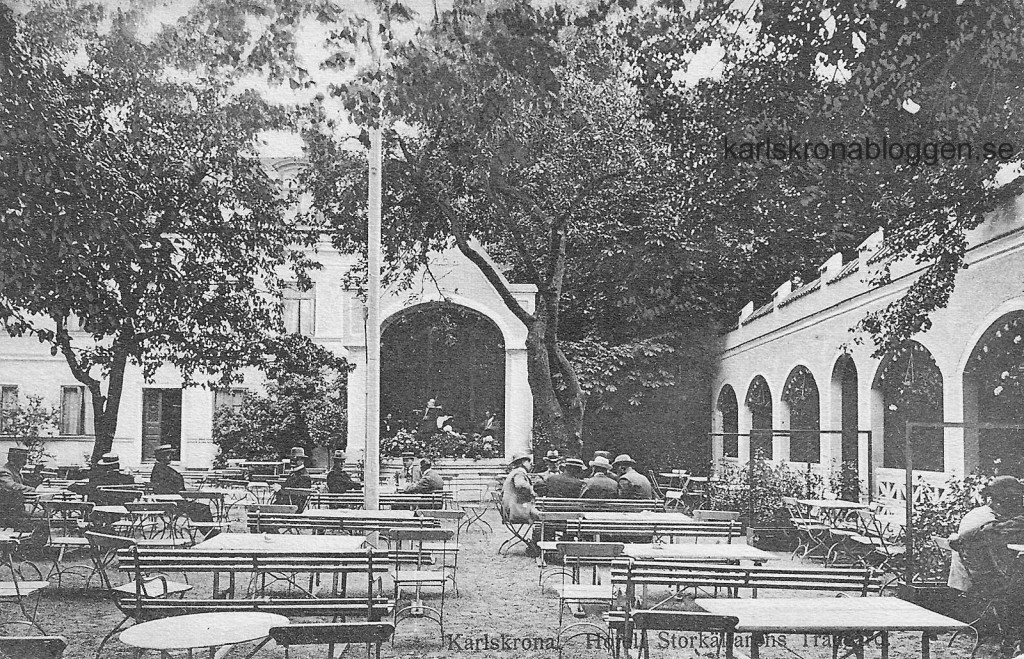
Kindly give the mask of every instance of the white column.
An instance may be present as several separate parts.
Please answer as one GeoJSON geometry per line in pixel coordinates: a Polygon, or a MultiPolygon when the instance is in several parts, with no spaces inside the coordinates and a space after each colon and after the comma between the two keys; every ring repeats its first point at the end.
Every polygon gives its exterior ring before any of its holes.
{"type": "Polygon", "coordinates": [[[711,455],[713,468],[717,469],[721,463],[724,455],[724,438],[719,433],[723,432],[723,415],[721,411],[716,408],[712,409],[712,428],[711,455]]]}
{"type": "Polygon", "coordinates": [[[743,405],[738,412],[738,426],[737,431],[739,435],[738,440],[738,461],[741,466],[749,462],[751,457],[751,446],[750,435],[752,424],[752,414],[749,406],[743,405]]]}
{"type": "Polygon", "coordinates": [[[531,440],[533,411],[532,402],[532,394],[527,377],[527,355],[526,348],[520,349],[506,349],[505,358],[505,444],[504,449],[505,457],[509,458],[515,453],[529,451],[531,440]]]}
{"type": "Polygon", "coordinates": [[[860,477],[866,487],[868,483],[868,468],[875,472],[884,465],[884,399],[881,389],[872,389],[866,377],[859,397],[860,405],[860,414],[859,427],[871,429],[872,456],[868,456],[867,436],[862,435],[858,437],[858,460],[860,477]]]}
{"type": "Polygon", "coordinates": [[[348,415],[347,460],[352,462],[363,460],[365,456],[366,424],[365,346],[348,346],[351,362],[356,366],[348,375],[347,397],[348,415]]]}
{"type": "MultiPolygon", "coordinates": [[[[948,474],[962,477],[965,472],[965,430],[961,428],[954,428],[946,427],[944,433],[943,470],[948,474]]],[[[943,382],[943,406],[944,422],[965,422],[965,395],[962,377],[944,377],[943,382]]],[[[976,448],[977,442],[977,433],[975,430],[973,440],[976,448]]],[[[974,411],[976,417],[976,399],[974,411]]]]}

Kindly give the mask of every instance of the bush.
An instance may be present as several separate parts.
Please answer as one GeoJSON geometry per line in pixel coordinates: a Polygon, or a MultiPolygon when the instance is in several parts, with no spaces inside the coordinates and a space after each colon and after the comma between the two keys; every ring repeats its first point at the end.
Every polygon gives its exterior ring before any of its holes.
{"type": "Polygon", "coordinates": [[[437,432],[423,439],[408,430],[401,429],[393,437],[381,439],[380,454],[398,458],[403,452],[410,451],[421,457],[425,457],[435,460],[439,458],[468,458],[475,459],[497,457],[499,442],[492,437],[483,437],[475,433],[462,434],[451,432],[437,432]]]}
{"type": "Polygon", "coordinates": [[[13,438],[19,446],[26,448],[29,452],[29,463],[40,463],[45,458],[53,456],[45,452],[45,439],[55,435],[60,419],[59,409],[55,407],[46,407],[41,396],[29,395],[26,404],[16,403],[12,406],[0,409],[0,426],[3,430],[3,435],[13,438]]]}
{"type": "Polygon", "coordinates": [[[937,548],[931,541],[932,536],[946,537],[958,530],[959,524],[965,514],[982,503],[981,490],[990,480],[990,474],[975,472],[962,479],[950,477],[941,495],[935,494],[923,497],[921,501],[915,502],[913,510],[914,537],[913,541],[915,562],[914,582],[946,581],[949,569],[949,556],[937,548]]]}
{"type": "Polygon", "coordinates": [[[773,526],[786,524],[789,516],[782,502],[783,497],[809,498],[820,496],[823,484],[822,478],[817,474],[796,470],[784,463],[775,464],[765,458],[759,450],[753,459],[743,467],[725,466],[720,478],[726,487],[716,488],[711,497],[711,508],[715,510],[728,510],[738,512],[753,526],[773,526]]]}

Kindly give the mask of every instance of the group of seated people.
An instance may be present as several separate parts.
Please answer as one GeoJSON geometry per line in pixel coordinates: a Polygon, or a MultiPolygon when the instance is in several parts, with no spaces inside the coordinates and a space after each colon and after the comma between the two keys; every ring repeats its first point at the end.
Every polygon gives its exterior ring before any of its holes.
{"type": "Polygon", "coordinates": [[[544,458],[545,469],[530,476],[536,496],[563,498],[620,499],[654,499],[653,488],[648,478],[635,470],[636,462],[627,454],[620,455],[610,462],[610,453],[601,451],[595,453],[594,459],[590,461],[591,475],[584,479],[586,466],[581,459],[574,457],[563,458],[557,450],[549,450],[544,458]]]}

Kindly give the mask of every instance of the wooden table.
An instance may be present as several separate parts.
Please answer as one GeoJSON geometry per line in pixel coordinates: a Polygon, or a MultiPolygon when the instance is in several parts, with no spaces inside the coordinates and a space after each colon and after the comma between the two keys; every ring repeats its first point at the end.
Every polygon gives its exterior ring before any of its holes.
{"type": "Polygon", "coordinates": [[[808,507],[818,509],[824,521],[834,524],[838,521],[838,517],[843,514],[855,510],[863,510],[869,508],[866,504],[838,499],[802,499],[797,502],[808,507]]]}
{"type": "Polygon", "coordinates": [[[815,598],[722,599],[695,599],[696,604],[709,613],[738,617],[737,633],[751,633],[750,659],[758,659],[760,644],[766,634],[786,634],[829,635],[834,647],[845,640],[853,641],[852,653],[860,659],[864,656],[863,646],[880,637],[882,659],[889,659],[889,632],[918,632],[922,633],[921,648],[921,659],[929,659],[929,636],[936,633],[968,629],[968,624],[933,612],[901,599],[885,597],[862,597],[840,598],[819,597],[815,598]]]}
{"type": "Polygon", "coordinates": [[[243,533],[221,533],[194,546],[195,549],[210,550],[237,550],[257,552],[261,551],[308,554],[312,553],[345,552],[362,549],[366,537],[338,535],[306,535],[243,533]]]}
{"type": "Polygon", "coordinates": [[[415,517],[415,511],[411,510],[394,510],[390,509],[378,510],[352,509],[342,509],[307,509],[301,514],[304,516],[326,518],[353,519],[411,519],[415,517]]]}
{"type": "Polygon", "coordinates": [[[742,561],[750,561],[758,565],[771,560],[777,560],[777,556],[752,546],[739,544],[712,544],[708,543],[686,544],[664,544],[654,545],[647,543],[628,543],[624,545],[623,555],[640,559],[692,560],[702,562],[735,563],[742,561]]]}
{"type": "Polygon", "coordinates": [[[137,624],[120,633],[120,641],[139,650],[159,650],[162,657],[169,658],[171,650],[187,650],[190,659],[194,656],[192,651],[209,647],[209,658],[214,658],[216,648],[254,641],[260,642],[248,656],[252,656],[269,641],[269,629],[289,624],[288,618],[275,614],[255,612],[216,612],[171,617],[137,624]]]}
{"type": "Polygon", "coordinates": [[[692,517],[679,513],[674,513],[647,511],[639,512],[586,512],[582,513],[583,520],[598,522],[620,522],[627,521],[650,522],[677,522],[686,523],[694,521],[692,517]]]}

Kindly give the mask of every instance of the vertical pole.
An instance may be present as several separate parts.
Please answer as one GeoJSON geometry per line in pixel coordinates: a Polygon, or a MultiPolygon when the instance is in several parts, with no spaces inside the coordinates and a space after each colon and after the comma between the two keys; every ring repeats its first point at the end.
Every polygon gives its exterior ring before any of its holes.
{"type": "MultiPolygon", "coordinates": [[[[381,236],[382,136],[380,124],[382,117],[378,115],[376,125],[369,127],[370,147],[368,158],[368,252],[367,321],[367,371],[366,438],[364,476],[364,509],[369,510],[379,510],[380,354],[381,236]]],[[[369,40],[376,65],[380,66],[380,52],[377,21],[369,21],[369,40]]]]}
{"type": "Polygon", "coordinates": [[[905,584],[908,594],[911,590],[914,567],[913,543],[914,529],[912,516],[913,510],[913,455],[911,437],[915,426],[913,422],[907,421],[904,440],[906,504],[905,509],[906,518],[905,523],[905,584]]]}

